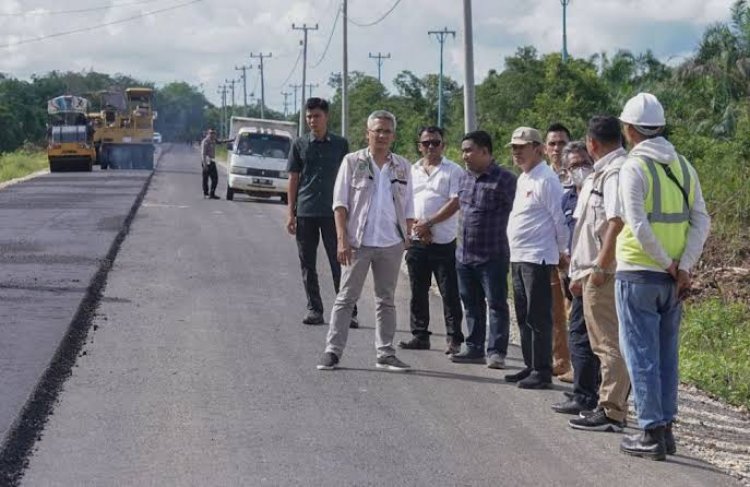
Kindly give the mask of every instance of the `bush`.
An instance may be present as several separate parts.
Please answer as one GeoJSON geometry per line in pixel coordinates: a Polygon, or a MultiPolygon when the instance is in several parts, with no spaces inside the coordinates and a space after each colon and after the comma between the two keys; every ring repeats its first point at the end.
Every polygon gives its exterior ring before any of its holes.
{"type": "Polygon", "coordinates": [[[9,180],[25,176],[48,167],[48,160],[45,152],[36,151],[36,152],[21,150],[0,155],[0,182],[9,180]]]}
{"type": "Polygon", "coordinates": [[[719,299],[713,298],[696,303],[686,304],[682,326],[681,353],[680,363],[682,380],[692,383],[704,391],[715,395],[731,404],[750,407],[750,306],[742,302],[729,302],[719,299]]]}

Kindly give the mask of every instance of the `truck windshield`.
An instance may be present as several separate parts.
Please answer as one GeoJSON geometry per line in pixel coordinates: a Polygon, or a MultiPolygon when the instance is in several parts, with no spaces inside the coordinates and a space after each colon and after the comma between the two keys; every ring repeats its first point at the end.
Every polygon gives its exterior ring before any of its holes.
{"type": "Polygon", "coordinates": [[[244,133],[239,135],[236,147],[236,153],[242,155],[255,155],[272,158],[287,159],[290,148],[290,139],[282,136],[266,134],[248,133],[244,133]]]}

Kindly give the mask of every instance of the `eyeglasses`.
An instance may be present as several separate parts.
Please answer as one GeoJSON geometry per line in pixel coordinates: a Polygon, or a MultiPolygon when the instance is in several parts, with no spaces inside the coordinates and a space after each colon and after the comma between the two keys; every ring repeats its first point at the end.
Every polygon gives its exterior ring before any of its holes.
{"type": "Polygon", "coordinates": [[[388,136],[393,135],[394,132],[392,130],[384,129],[376,129],[374,130],[368,129],[369,132],[373,133],[378,136],[388,136]]]}
{"type": "Polygon", "coordinates": [[[437,148],[438,147],[442,144],[442,140],[426,140],[422,141],[419,141],[419,143],[422,147],[426,148],[430,146],[437,148]]]}

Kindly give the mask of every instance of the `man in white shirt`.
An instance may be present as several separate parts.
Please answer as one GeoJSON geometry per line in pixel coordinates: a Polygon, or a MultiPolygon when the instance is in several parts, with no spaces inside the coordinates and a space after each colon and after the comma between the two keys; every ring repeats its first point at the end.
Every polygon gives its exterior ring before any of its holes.
{"type": "Polygon", "coordinates": [[[508,234],[515,309],[521,336],[521,343],[525,367],[520,372],[505,376],[506,381],[518,383],[518,387],[526,389],[545,389],[551,387],[552,371],[552,319],[551,272],[556,272],[557,264],[568,265],[568,232],[561,206],[563,191],[559,178],[543,160],[543,142],[540,134],[535,128],[521,127],[513,132],[510,144],[514,163],[523,171],[517,182],[516,193],[508,225],[508,234]]]}
{"type": "Polygon", "coordinates": [[[390,112],[379,110],[369,115],[367,122],[368,147],[345,156],[339,169],[334,188],[333,205],[337,236],[337,257],[342,266],[341,286],[333,307],[325,351],[316,367],[320,370],[335,369],[345,349],[352,314],[368,273],[371,267],[376,298],[376,367],[394,371],[406,371],[410,367],[395,356],[393,343],[396,327],[396,311],[394,298],[403,252],[408,245],[414,219],[414,204],[410,163],[404,158],[391,152],[391,146],[395,140],[396,118],[390,112]]]}
{"type": "Polygon", "coordinates": [[[399,347],[406,349],[430,349],[429,317],[429,291],[434,274],[443,302],[443,312],[446,330],[446,354],[453,354],[458,352],[463,341],[461,326],[463,315],[458,289],[455,257],[458,210],[458,191],[464,171],[461,167],[443,156],[444,145],[442,128],[432,126],[421,128],[417,147],[423,157],[412,166],[412,178],[414,193],[415,224],[410,246],[406,253],[406,260],[411,286],[410,325],[413,336],[410,340],[399,342],[399,347]]]}

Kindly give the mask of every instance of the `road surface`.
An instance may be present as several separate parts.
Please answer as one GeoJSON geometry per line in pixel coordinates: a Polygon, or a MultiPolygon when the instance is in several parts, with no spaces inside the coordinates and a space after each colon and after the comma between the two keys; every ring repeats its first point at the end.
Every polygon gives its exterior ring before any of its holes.
{"type": "MultiPolygon", "coordinates": [[[[398,356],[415,368],[407,375],[375,369],[372,286],[368,281],[360,306],[361,329],[352,331],[340,371],[322,372],[314,368],[324,345],[326,327],[302,325],[304,298],[295,243],[284,231],[285,208],[276,200],[251,200],[240,195],[234,202],[203,200],[197,155],[177,146],[162,159],[109,275],[88,339],[29,460],[21,484],[30,486],[305,485],[615,485],[734,486],[739,484],[703,463],[678,455],[664,463],[630,458],[618,452],[620,435],[572,431],[566,418],[549,410],[567,387],[558,383],[551,391],[524,391],[501,381],[504,373],[476,365],[453,365],[442,352],[443,338],[438,299],[433,299],[433,351],[401,351],[398,356]]],[[[402,275],[397,292],[400,339],[408,336],[408,281],[402,275]]],[[[318,260],[327,315],[334,297],[330,277],[321,254],[318,260]]],[[[521,366],[519,349],[512,346],[508,363],[511,370],[521,366]]]]}

